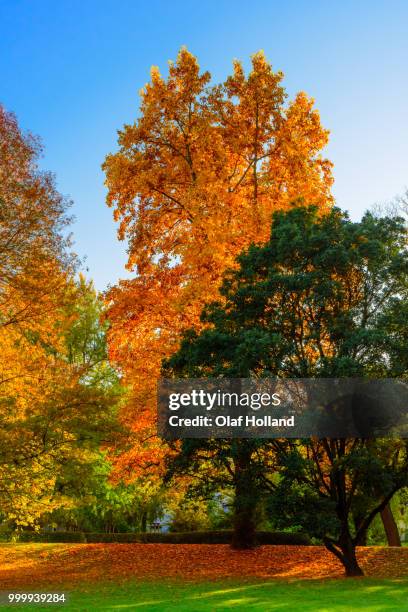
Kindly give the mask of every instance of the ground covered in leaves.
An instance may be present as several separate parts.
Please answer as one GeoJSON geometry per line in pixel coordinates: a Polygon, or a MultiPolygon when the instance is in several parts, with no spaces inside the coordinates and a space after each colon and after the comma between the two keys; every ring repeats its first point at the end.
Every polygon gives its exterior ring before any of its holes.
{"type": "MultiPolygon", "coordinates": [[[[119,582],[130,580],[144,581],[162,579],[208,582],[214,580],[236,579],[261,580],[280,579],[289,580],[339,578],[343,576],[343,569],[338,561],[322,547],[304,546],[264,546],[252,551],[233,551],[228,545],[118,544],[1,544],[0,549],[0,582],[2,589],[11,589],[46,586],[58,587],[87,582],[119,582]]],[[[367,547],[359,549],[358,556],[366,575],[381,578],[402,578],[408,576],[408,548],[367,547]]]]}

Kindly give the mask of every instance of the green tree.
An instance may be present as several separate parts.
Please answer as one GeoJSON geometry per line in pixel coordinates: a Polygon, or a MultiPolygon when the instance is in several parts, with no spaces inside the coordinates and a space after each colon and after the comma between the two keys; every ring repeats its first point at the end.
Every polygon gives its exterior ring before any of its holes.
{"type": "Polygon", "coordinates": [[[110,463],[108,458],[109,448],[118,443],[124,430],[118,425],[117,414],[124,392],[118,372],[111,366],[108,359],[106,337],[109,323],[104,317],[104,306],[91,281],[87,282],[81,274],[76,284],[75,298],[66,307],[66,313],[71,322],[65,333],[62,356],[74,378],[75,384],[71,392],[72,404],[64,407],[75,419],[71,425],[72,442],[68,460],[64,460],[60,464],[55,485],[55,495],[64,501],[63,506],[72,507],[83,506],[85,501],[100,500],[100,517],[117,506],[127,507],[126,503],[121,504],[114,486],[109,483],[110,463]],[[105,502],[102,510],[102,498],[105,502]]]}
{"type": "Polygon", "coordinates": [[[81,470],[77,469],[75,474],[71,472],[71,478],[66,477],[60,481],[60,493],[65,501],[56,510],[42,518],[42,525],[55,525],[68,531],[103,532],[109,533],[134,531],[145,532],[149,523],[162,515],[164,510],[165,494],[160,482],[154,482],[148,479],[140,479],[129,484],[111,481],[112,466],[104,452],[93,456],[91,461],[83,465],[81,470]]]}
{"type": "MultiPolygon", "coordinates": [[[[287,212],[274,214],[271,238],[265,246],[252,246],[238,258],[239,268],[226,274],[221,291],[225,301],[211,304],[203,311],[202,320],[208,327],[201,332],[187,331],[179,351],[164,364],[164,374],[169,377],[277,377],[281,378],[356,377],[405,377],[407,373],[408,257],[406,250],[406,231],[402,218],[377,218],[367,213],[360,223],[354,223],[337,208],[322,216],[315,207],[298,206],[287,212]]],[[[323,439],[297,442],[275,441],[272,448],[282,468],[279,480],[269,478],[271,465],[258,465],[257,477],[253,479],[253,459],[262,449],[268,458],[268,441],[238,440],[223,443],[219,441],[184,441],[180,456],[199,458],[209,445],[215,445],[217,455],[224,454],[231,458],[234,447],[240,446],[246,459],[244,471],[252,484],[245,483],[247,494],[244,498],[247,509],[257,498],[252,492],[260,481],[271,491],[272,504],[282,525],[300,525],[324,540],[325,545],[344,563],[347,575],[361,574],[355,555],[355,547],[374,518],[388,504],[394,493],[407,484],[407,446],[405,441],[353,439],[323,439]],[[359,526],[353,526],[351,516],[358,505],[359,526]]],[[[241,513],[240,489],[236,487],[236,517],[241,513]]]]}
{"type": "Polygon", "coordinates": [[[184,439],[176,455],[168,461],[167,479],[176,478],[181,474],[191,477],[189,492],[190,497],[206,500],[213,498],[215,492],[222,490],[233,491],[232,516],[232,525],[233,529],[232,546],[237,549],[251,549],[257,545],[256,530],[260,516],[258,511],[265,491],[270,485],[267,475],[273,473],[276,469],[274,457],[278,442],[274,440],[242,439],[225,440],[217,439],[184,439]]]}

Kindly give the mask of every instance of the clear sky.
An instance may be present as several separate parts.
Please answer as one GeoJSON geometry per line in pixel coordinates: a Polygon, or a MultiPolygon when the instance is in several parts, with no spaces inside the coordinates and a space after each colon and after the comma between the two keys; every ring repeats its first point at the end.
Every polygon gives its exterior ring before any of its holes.
{"type": "Polygon", "coordinates": [[[331,141],[326,153],[335,165],[335,194],[338,205],[349,210],[354,219],[374,203],[388,200],[408,187],[408,0],[338,0],[319,2],[311,0],[205,0],[199,1],[178,0],[0,0],[0,101],[17,115],[22,127],[40,135],[46,148],[42,166],[56,173],[59,190],[74,200],[73,212],[76,218],[73,229],[78,255],[87,256],[88,273],[100,290],[124,277],[125,245],[118,243],[111,211],[106,207],[101,164],[106,154],[116,148],[116,130],[137,117],[139,103],[138,92],[148,79],[150,65],[155,64],[165,73],[168,59],[174,59],[180,46],[185,45],[198,56],[202,68],[210,70],[215,81],[223,79],[229,73],[233,57],[241,59],[248,65],[249,55],[263,48],[274,67],[286,73],[285,84],[289,95],[303,89],[315,98],[324,126],[331,130],[331,141]]]}

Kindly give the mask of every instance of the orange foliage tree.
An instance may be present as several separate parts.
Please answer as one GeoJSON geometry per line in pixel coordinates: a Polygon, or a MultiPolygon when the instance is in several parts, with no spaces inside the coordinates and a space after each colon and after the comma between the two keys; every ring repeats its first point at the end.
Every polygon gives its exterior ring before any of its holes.
{"type": "Polygon", "coordinates": [[[155,434],[156,385],[162,360],[178,347],[180,332],[183,328],[200,326],[199,314],[204,303],[216,297],[222,274],[226,268],[234,266],[235,257],[252,242],[263,243],[269,238],[271,216],[274,211],[285,208],[298,198],[326,210],[331,206],[332,164],[321,155],[329,133],[322,127],[312,99],[302,92],[289,102],[282,84],[283,73],[273,71],[262,51],[253,55],[250,73],[246,74],[241,63],[235,60],[232,74],[221,84],[212,84],[209,72],[201,72],[196,58],[183,47],[174,63],[170,63],[168,77],[163,79],[157,67],[152,68],[150,82],[142,89],[140,115],[133,125],[126,125],[119,133],[119,151],[107,156],[103,166],[108,190],[107,202],[114,210],[114,218],[119,224],[118,236],[129,243],[128,269],[136,274],[131,280],[122,280],[108,292],[109,316],[112,324],[109,336],[110,356],[121,368],[132,394],[122,415],[126,424],[132,428],[133,435],[118,464],[119,473],[132,475],[142,468],[159,465],[163,450],[155,434]]]}
{"type": "Polygon", "coordinates": [[[40,171],[37,162],[41,148],[37,139],[21,132],[14,116],[0,106],[0,447],[0,517],[8,519],[14,526],[34,525],[39,517],[59,504],[55,494],[56,484],[61,472],[71,465],[85,463],[97,444],[97,432],[105,426],[115,400],[102,385],[91,384],[92,363],[83,363],[72,357],[73,336],[85,302],[92,289],[74,281],[75,261],[63,232],[68,223],[67,208],[69,204],[56,189],[52,175],[40,171]]]}

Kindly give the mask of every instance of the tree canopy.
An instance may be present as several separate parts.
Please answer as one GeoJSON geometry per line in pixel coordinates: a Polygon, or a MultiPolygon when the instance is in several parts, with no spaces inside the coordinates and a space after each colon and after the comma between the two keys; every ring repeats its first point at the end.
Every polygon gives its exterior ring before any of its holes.
{"type": "Polygon", "coordinates": [[[0,514],[18,527],[33,526],[41,516],[61,503],[60,484],[69,470],[74,471],[89,460],[112,428],[118,397],[118,377],[107,363],[105,336],[106,330],[98,324],[102,306],[92,286],[82,278],[76,279],[76,259],[64,235],[70,220],[67,214],[69,203],[56,189],[52,175],[40,171],[37,163],[41,148],[39,140],[21,132],[14,116],[0,107],[0,433],[0,514]]]}
{"type": "MultiPolygon", "coordinates": [[[[367,212],[361,222],[354,223],[336,207],[322,216],[316,206],[302,206],[298,204],[288,211],[274,213],[270,240],[264,245],[251,245],[238,259],[238,267],[226,272],[221,290],[222,300],[209,304],[202,313],[203,330],[185,332],[180,349],[163,364],[165,377],[219,377],[333,378],[340,377],[391,378],[407,376],[408,364],[405,339],[408,298],[408,253],[406,247],[406,228],[401,218],[376,218],[367,212]]],[[[384,509],[396,491],[408,484],[407,441],[355,439],[313,439],[303,441],[203,440],[184,441],[177,462],[184,468],[212,458],[214,454],[228,466],[228,462],[236,465],[238,447],[244,479],[247,528],[251,497],[256,504],[257,495],[251,495],[262,483],[271,496],[270,505],[280,526],[299,525],[324,540],[326,545],[344,564],[348,575],[360,574],[354,550],[377,513],[384,509]],[[268,452],[274,453],[274,461],[267,463],[268,452]],[[352,514],[359,519],[351,526],[352,514]],[[277,466],[279,476],[271,477],[277,466]]]]}
{"type": "Polygon", "coordinates": [[[107,200],[119,225],[119,238],[129,240],[128,268],[136,273],[133,279],[121,282],[110,290],[107,297],[112,324],[109,334],[110,357],[119,365],[133,394],[121,416],[134,433],[128,452],[124,453],[118,468],[138,472],[144,467],[159,464],[163,449],[153,439],[155,428],[156,388],[161,360],[177,348],[181,330],[187,327],[199,327],[202,304],[215,298],[224,270],[234,265],[235,257],[252,242],[262,243],[268,240],[272,212],[287,208],[292,200],[302,196],[325,212],[331,205],[331,163],[321,155],[329,137],[311,100],[303,91],[289,103],[282,84],[283,74],[274,71],[262,52],[253,55],[251,71],[246,74],[240,61],[234,62],[232,74],[222,83],[212,83],[209,72],[201,72],[196,58],[183,47],[174,63],[170,63],[168,77],[164,78],[156,67],[152,67],[151,80],[141,91],[140,115],[137,120],[119,131],[119,151],[107,156],[103,168],[106,174],[107,200]]]}

